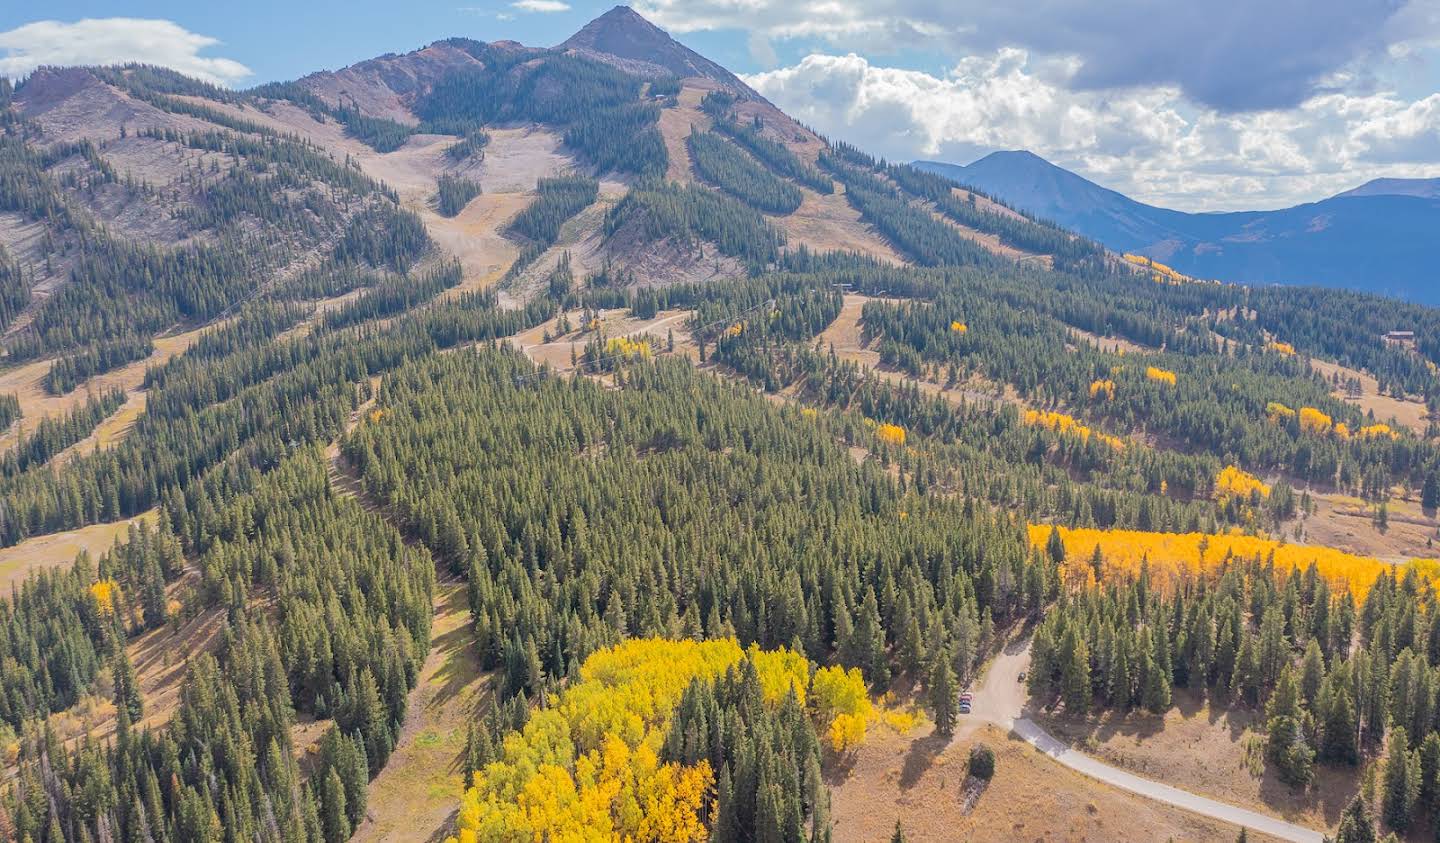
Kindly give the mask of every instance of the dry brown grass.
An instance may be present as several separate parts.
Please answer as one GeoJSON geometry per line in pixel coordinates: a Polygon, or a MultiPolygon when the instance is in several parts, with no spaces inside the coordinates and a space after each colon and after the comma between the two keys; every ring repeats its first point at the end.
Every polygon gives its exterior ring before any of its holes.
{"type": "Polygon", "coordinates": [[[1360,382],[1361,395],[1353,400],[1342,388],[1331,393],[1336,397],[1354,405],[1363,412],[1372,412],[1377,420],[1387,422],[1392,420],[1423,437],[1428,425],[1428,409],[1423,401],[1412,399],[1397,399],[1391,396],[1380,394],[1378,381],[1367,373],[1333,363],[1311,359],[1312,368],[1329,379],[1337,375],[1343,380],[1354,378],[1360,382]]]}
{"type": "Polygon", "coordinates": [[[355,831],[354,841],[408,841],[441,839],[450,829],[462,789],[462,767],[468,726],[475,718],[488,692],[487,676],[481,670],[463,584],[455,581],[438,585],[430,651],[415,688],[410,694],[407,715],[396,748],[382,772],[371,782],[365,822],[355,831]]]}
{"type": "Polygon", "coordinates": [[[1396,563],[1416,558],[1433,558],[1440,554],[1432,543],[1440,524],[1434,513],[1427,513],[1418,505],[1418,491],[1412,490],[1403,498],[1398,492],[1388,502],[1388,528],[1382,533],[1373,522],[1373,506],[1358,498],[1339,494],[1312,493],[1316,511],[1310,516],[1286,524],[1287,535],[1294,536],[1297,528],[1302,529],[1305,543],[1323,545],[1359,555],[1371,556],[1396,563]]]}
{"type": "Polygon", "coordinates": [[[11,586],[20,583],[34,571],[70,565],[81,550],[88,551],[94,559],[109,550],[116,540],[125,536],[131,524],[144,520],[154,525],[157,511],[152,510],[134,518],[108,523],[91,525],[73,530],[32,537],[16,545],[0,549],[0,592],[8,594],[11,586]]]}
{"type": "Polygon", "coordinates": [[[1073,718],[1039,715],[1035,719],[1057,736],[1105,762],[1164,783],[1234,805],[1280,817],[1286,821],[1318,829],[1334,829],[1341,813],[1359,789],[1358,770],[1316,765],[1316,782],[1307,790],[1299,791],[1280,781],[1274,770],[1265,766],[1257,777],[1246,759],[1246,738],[1263,740],[1260,712],[1241,708],[1213,707],[1201,696],[1184,689],[1175,690],[1176,705],[1162,718],[1144,712],[1124,716],[1109,714],[1077,721],[1073,718]]]}
{"type": "Polygon", "coordinates": [[[662,109],[659,122],[659,129],[667,150],[669,161],[666,178],[670,180],[685,183],[694,178],[686,140],[694,127],[703,130],[709,129],[712,121],[709,116],[699,109],[699,104],[706,91],[689,85],[682,87],[676,107],[662,109]]]}
{"type": "Polygon", "coordinates": [[[815,252],[837,251],[854,251],[898,265],[904,263],[903,258],[882,238],[860,219],[859,213],[850,206],[842,191],[823,196],[802,186],[803,202],[792,214],[771,220],[786,233],[788,248],[795,249],[803,245],[815,252]]]}
{"type": "Polygon", "coordinates": [[[883,841],[890,837],[898,818],[911,841],[1111,841],[1233,840],[1240,830],[1113,788],[1060,765],[1021,740],[990,726],[983,726],[947,745],[923,727],[905,737],[884,726],[875,726],[838,783],[832,782],[833,839],[838,843],[883,841]],[[967,815],[961,800],[969,749],[977,740],[987,743],[996,753],[996,775],[967,815]]]}
{"type": "Polygon", "coordinates": [[[1012,386],[1006,385],[1001,386],[972,375],[968,380],[951,387],[929,380],[911,378],[906,373],[881,366],[879,353],[872,346],[877,344],[873,341],[866,343],[861,330],[860,321],[864,305],[874,298],[859,294],[846,294],[840,314],[817,338],[823,349],[834,347],[838,359],[856,363],[872,371],[877,377],[894,384],[913,384],[925,394],[939,396],[953,403],[990,403],[1002,402],[1020,405],[1024,404],[1012,386]]]}
{"type": "MultiPolygon", "coordinates": [[[[0,372],[0,393],[14,393],[19,401],[23,415],[19,422],[0,436],[0,450],[14,447],[20,430],[32,431],[44,417],[62,415],[85,402],[91,393],[98,394],[113,388],[123,389],[133,397],[139,392],[147,367],[160,365],[189,348],[210,326],[183,332],[171,333],[155,338],[153,352],[148,357],[92,378],[76,389],[64,395],[54,396],[45,391],[42,381],[53,362],[47,359],[16,366],[0,372]]],[[[111,426],[110,435],[116,437],[122,435],[119,428],[111,426]]]]}
{"type": "MultiPolygon", "coordinates": [[[[126,645],[127,653],[136,671],[144,703],[143,716],[135,728],[156,729],[167,726],[180,704],[180,691],[187,672],[189,659],[215,647],[225,623],[225,610],[213,607],[175,629],[168,625],[134,638],[126,645]]],[[[87,734],[91,739],[103,741],[114,737],[117,723],[109,668],[101,672],[94,693],[88,694],[70,709],[50,715],[49,725],[59,738],[73,745],[87,734]]],[[[183,579],[170,587],[171,594],[189,585],[183,579]]],[[[172,601],[172,611],[179,605],[172,601]]]]}

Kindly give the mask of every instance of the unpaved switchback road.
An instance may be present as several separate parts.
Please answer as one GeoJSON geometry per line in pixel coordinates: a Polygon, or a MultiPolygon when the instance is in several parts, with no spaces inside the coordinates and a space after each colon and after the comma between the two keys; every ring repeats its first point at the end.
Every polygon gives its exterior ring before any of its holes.
{"type": "Polygon", "coordinates": [[[1060,763],[1083,774],[1130,792],[1202,815],[1295,843],[1323,843],[1323,833],[1263,814],[1218,801],[1135,775],[1097,760],[1076,750],[1050,734],[1037,723],[1025,716],[1026,686],[1019,676],[1030,668],[1029,638],[1011,643],[992,662],[975,692],[973,712],[966,719],[993,723],[1011,731],[1060,763]]]}

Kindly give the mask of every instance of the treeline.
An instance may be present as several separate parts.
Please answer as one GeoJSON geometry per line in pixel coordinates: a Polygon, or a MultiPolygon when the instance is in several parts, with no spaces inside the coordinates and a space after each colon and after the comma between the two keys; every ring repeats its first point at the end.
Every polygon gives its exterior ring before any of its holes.
{"type": "Polygon", "coordinates": [[[1051,255],[1058,266],[1071,267],[1083,262],[1102,259],[1104,251],[1098,244],[1051,225],[1041,223],[1015,212],[1009,215],[981,209],[978,205],[973,190],[965,200],[958,197],[953,192],[956,183],[942,176],[917,169],[907,164],[893,164],[885,168],[884,173],[907,192],[933,203],[942,214],[960,224],[980,231],[997,235],[1007,245],[1036,254],[1051,255]]]}
{"type": "Polygon", "coordinates": [[[562,226],[581,211],[598,199],[598,182],[594,179],[582,176],[558,176],[538,179],[536,198],[508,224],[507,231],[531,241],[522,250],[522,257],[517,263],[524,265],[530,263],[558,240],[562,226]]]}
{"type": "Polygon", "coordinates": [[[41,382],[50,395],[63,395],[69,392],[91,377],[108,372],[127,364],[147,357],[153,352],[153,344],[149,337],[131,335],[92,344],[78,354],[57,359],[46,372],[41,382]]]}
{"type": "Polygon", "coordinates": [[[442,292],[459,284],[462,279],[462,269],[458,261],[452,260],[435,269],[414,275],[399,276],[379,283],[354,300],[325,314],[323,324],[328,331],[374,319],[392,316],[429,301],[442,292]]]}
{"type": "MultiPolygon", "coordinates": [[[[1069,589],[1036,631],[1030,676],[1031,690],[1075,715],[1099,709],[1143,708],[1162,713],[1171,707],[1173,688],[1190,688],[1207,695],[1213,704],[1263,709],[1267,761],[1282,780],[1301,788],[1313,781],[1316,763],[1350,768],[1385,747],[1377,783],[1379,813],[1388,827],[1402,833],[1421,823],[1440,784],[1440,623],[1435,623],[1433,587],[1418,575],[1382,574],[1358,602],[1347,586],[1337,590],[1312,567],[1281,572],[1266,559],[1226,559],[1218,576],[1172,581],[1167,589],[1152,583],[1143,565],[1138,576],[1069,589]]],[[[1052,561],[1084,574],[1104,560],[1052,537],[1047,554],[1052,561]]]]}
{"type": "Polygon", "coordinates": [[[17,396],[13,393],[0,393],[0,431],[7,430],[14,422],[22,417],[22,410],[17,396]]]}
{"type": "Polygon", "coordinates": [[[15,448],[6,452],[0,460],[0,474],[7,478],[13,477],[34,467],[46,464],[53,456],[88,437],[101,422],[116,411],[128,399],[125,391],[117,387],[96,396],[90,396],[84,404],[67,411],[63,415],[43,417],[32,432],[22,433],[15,448]]]}
{"type": "Polygon", "coordinates": [[[790,214],[800,206],[803,196],[799,189],[772,174],[757,164],[738,148],[717,134],[692,129],[687,141],[692,163],[701,176],[747,204],[759,210],[778,215],[790,214]]]}
{"type": "Polygon", "coordinates": [[[666,182],[638,186],[606,214],[606,236],[612,236],[624,226],[632,224],[638,226],[647,240],[672,239],[682,244],[693,244],[699,240],[711,241],[721,253],[755,264],[765,264],[775,261],[784,242],[784,235],[754,210],[715,191],[696,185],[678,185],[666,182]]]}
{"type": "Polygon", "coordinates": [[[531,120],[563,128],[565,143],[579,151],[600,169],[656,178],[665,172],[668,158],[657,126],[659,106],[641,101],[643,81],[606,64],[581,56],[551,53],[537,57],[520,51],[512,52],[468,41],[465,47],[484,63],[483,67],[460,68],[441,77],[414,107],[428,131],[466,135],[491,123],[508,120],[531,120]]]}
{"type": "Polygon", "coordinates": [[[468,178],[446,174],[442,174],[437,180],[437,210],[444,217],[455,217],[477,196],[481,195],[482,189],[478,182],[468,178]]]}
{"type": "MultiPolygon", "coordinates": [[[[129,705],[120,705],[115,743],[108,747],[86,741],[68,750],[46,732],[22,740],[20,773],[2,801],[17,838],[53,843],[97,839],[222,841],[237,835],[252,839],[344,840],[364,816],[366,780],[380,770],[392,748],[418,668],[428,648],[433,569],[425,553],[410,550],[382,520],[329,490],[323,455],[316,449],[301,449],[268,472],[235,465],[167,502],[166,512],[188,554],[199,560],[204,604],[226,606],[229,619],[214,651],[193,656],[168,728],[138,732],[129,705]],[[335,719],[312,768],[303,772],[296,760],[290,730],[297,713],[335,719]],[[274,618],[251,609],[251,594],[269,594],[279,607],[274,618]],[[241,512],[256,515],[251,529],[239,529],[241,512]]],[[[91,597],[91,613],[103,608],[81,565],[74,587],[91,597]]],[[[72,625],[73,635],[87,635],[83,612],[72,625]]]]}
{"type": "Polygon", "coordinates": [[[722,91],[711,91],[702,98],[701,109],[712,116],[714,128],[728,136],[781,176],[791,178],[825,196],[834,192],[834,182],[817,168],[803,161],[782,143],[764,137],[761,133],[761,126],[758,116],[751,126],[742,125],[731,112],[735,99],[733,95],[722,91]]]}
{"type": "Polygon", "coordinates": [[[829,153],[822,153],[819,160],[821,166],[845,184],[847,199],[863,218],[909,258],[922,266],[962,265],[996,266],[997,257],[976,242],[963,236],[952,226],[936,219],[926,210],[915,207],[892,186],[829,153]]]}

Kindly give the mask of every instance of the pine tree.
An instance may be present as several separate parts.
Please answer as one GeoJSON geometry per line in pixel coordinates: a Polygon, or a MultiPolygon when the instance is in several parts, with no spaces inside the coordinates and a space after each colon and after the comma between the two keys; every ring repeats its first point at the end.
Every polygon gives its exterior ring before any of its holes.
{"type": "Polygon", "coordinates": [[[1349,689],[1339,683],[1330,697],[1322,728],[1323,744],[1322,756],[1327,760],[1353,765],[1359,761],[1358,732],[1359,728],[1358,713],[1351,699],[1349,689]]]}
{"type": "Polygon", "coordinates": [[[1382,806],[1383,819],[1390,828],[1403,832],[1410,826],[1420,788],[1419,773],[1419,761],[1416,753],[1408,749],[1408,736],[1404,726],[1396,726],[1390,733],[1385,761],[1382,806]]]}
{"type": "Polygon", "coordinates": [[[1334,843],[1376,843],[1376,831],[1367,806],[1362,796],[1357,794],[1342,813],[1334,843]]]}
{"type": "Polygon", "coordinates": [[[1151,669],[1147,671],[1144,704],[1147,709],[1156,714],[1162,714],[1170,708],[1172,689],[1171,672],[1168,668],[1169,661],[1165,630],[1158,626],[1152,632],[1154,651],[1151,669]]]}
{"type": "Polygon", "coordinates": [[[906,843],[907,839],[899,820],[897,818],[894,832],[890,839],[890,843],[906,843]]]}
{"type": "Polygon", "coordinates": [[[932,654],[929,688],[929,699],[937,733],[947,738],[953,735],[958,718],[958,681],[952,668],[949,653],[943,648],[932,654]]]}
{"type": "Polygon", "coordinates": [[[332,767],[322,781],[321,806],[320,810],[325,843],[345,843],[350,835],[351,827],[346,808],[345,789],[336,770],[332,767]]]}
{"type": "Polygon", "coordinates": [[[1082,716],[1088,711],[1091,698],[1090,660],[1088,645],[1072,630],[1066,632],[1066,640],[1062,647],[1062,695],[1067,713],[1076,716],[1082,716]]]}

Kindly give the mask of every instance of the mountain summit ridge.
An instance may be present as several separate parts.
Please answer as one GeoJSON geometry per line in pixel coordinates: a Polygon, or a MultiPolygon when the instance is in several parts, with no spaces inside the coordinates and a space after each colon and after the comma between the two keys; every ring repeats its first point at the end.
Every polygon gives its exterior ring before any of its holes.
{"type": "Polygon", "coordinates": [[[1103,186],[1026,150],[993,152],[965,166],[922,160],[914,165],[978,189],[1031,214],[1052,221],[1120,251],[1147,255],[1191,276],[1252,283],[1296,283],[1367,290],[1430,303],[1440,303],[1427,245],[1440,227],[1440,179],[1381,179],[1326,199],[1275,210],[1193,213],[1150,205],[1103,186]]]}
{"type": "Polygon", "coordinates": [[[573,52],[612,64],[634,74],[649,77],[675,76],[682,78],[705,78],[747,94],[754,94],[739,78],[726,68],[683,45],[628,6],[618,5],[588,23],[556,48],[562,51],[573,52]]]}

